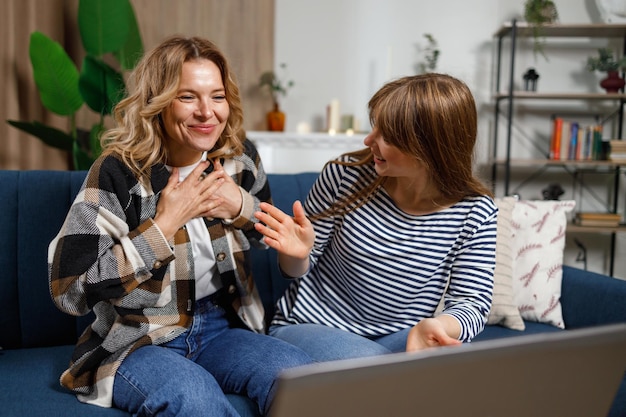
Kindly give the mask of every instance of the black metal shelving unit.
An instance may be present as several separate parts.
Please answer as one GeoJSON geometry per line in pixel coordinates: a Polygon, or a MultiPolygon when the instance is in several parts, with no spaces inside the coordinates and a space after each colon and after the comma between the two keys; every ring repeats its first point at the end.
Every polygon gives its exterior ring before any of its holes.
{"type": "MultiPolygon", "coordinates": [[[[526,23],[513,20],[502,25],[494,35],[497,42],[496,49],[494,95],[494,123],[492,149],[491,174],[494,187],[500,180],[504,190],[504,195],[509,195],[511,183],[511,170],[518,166],[535,167],[542,171],[555,167],[563,169],[576,179],[578,170],[591,170],[608,171],[613,178],[612,204],[607,205],[607,212],[617,213],[619,209],[620,178],[623,172],[624,165],[607,161],[556,161],[547,159],[517,160],[512,158],[511,149],[513,134],[513,121],[515,117],[515,107],[518,102],[555,101],[579,100],[586,101],[611,101],[616,104],[617,139],[622,139],[626,95],[623,90],[618,93],[543,93],[531,91],[515,91],[515,83],[516,75],[515,71],[516,57],[519,39],[534,36],[532,26],[526,23]],[[506,128],[503,136],[500,132],[499,123],[503,114],[506,120],[506,128]],[[502,68],[506,52],[508,52],[509,67],[506,75],[502,68]],[[504,158],[498,158],[499,146],[504,146],[504,158]],[[504,169],[503,178],[498,178],[498,171],[504,169]],[[503,44],[508,38],[509,46],[507,51],[503,44]],[[502,81],[508,81],[506,88],[502,89],[502,81]]],[[[556,37],[581,38],[612,38],[621,40],[624,54],[626,54],[626,24],[548,24],[541,27],[541,36],[548,38],[556,37]]],[[[626,226],[612,228],[580,227],[568,227],[568,232],[579,233],[609,233],[611,242],[610,252],[609,274],[614,276],[614,267],[616,243],[616,233],[626,232],[626,226]]],[[[579,184],[582,188],[585,184],[579,184]]]]}

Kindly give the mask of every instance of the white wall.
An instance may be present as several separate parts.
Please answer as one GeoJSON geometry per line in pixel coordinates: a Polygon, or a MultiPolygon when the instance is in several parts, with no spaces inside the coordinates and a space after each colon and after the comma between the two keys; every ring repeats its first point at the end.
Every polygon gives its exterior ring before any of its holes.
{"type": "MultiPolygon", "coordinates": [[[[287,130],[295,131],[299,123],[305,122],[318,131],[324,129],[326,107],[333,98],[340,99],[341,113],[355,115],[364,131],[368,130],[367,101],[382,84],[390,79],[418,73],[419,63],[423,61],[422,49],[426,46],[425,33],[430,33],[437,39],[441,53],[437,71],[450,74],[465,81],[474,93],[479,111],[479,143],[477,147],[477,161],[483,165],[487,160],[493,125],[493,103],[492,98],[494,47],[494,34],[504,21],[523,16],[523,0],[276,0],[275,67],[287,62],[287,76],[295,81],[295,86],[282,101],[282,108],[287,114],[287,130]]],[[[585,70],[586,57],[605,44],[604,40],[581,41],[564,39],[547,47],[548,60],[533,55],[530,41],[518,57],[516,70],[521,84],[521,74],[529,67],[535,67],[541,76],[537,87],[542,91],[598,91],[599,75],[585,70]]],[[[527,116],[516,119],[514,149],[516,156],[542,156],[533,144],[544,141],[550,131],[546,117],[536,119],[527,116]]],[[[601,23],[599,12],[593,0],[555,0],[561,23],[601,23]]],[[[589,245],[589,269],[605,273],[607,239],[591,236],[578,236],[589,245]]],[[[578,250],[571,240],[566,253],[566,263],[581,266],[575,260],[578,250]]],[[[521,191],[523,198],[541,198],[541,184],[521,191]]],[[[626,260],[618,259],[614,274],[626,278],[626,260]]],[[[626,234],[619,234],[618,249],[622,254],[626,254],[626,234]]],[[[574,198],[570,186],[564,198],[574,198]]],[[[564,185],[569,185],[566,178],[562,178],[564,185]]]]}

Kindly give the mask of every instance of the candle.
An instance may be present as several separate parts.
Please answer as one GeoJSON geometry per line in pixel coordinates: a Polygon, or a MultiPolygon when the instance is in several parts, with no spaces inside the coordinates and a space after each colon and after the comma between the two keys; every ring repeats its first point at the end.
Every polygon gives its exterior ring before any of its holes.
{"type": "Polygon", "coordinates": [[[333,99],[330,104],[329,111],[328,130],[336,132],[339,131],[340,125],[340,118],[339,99],[333,99]]]}

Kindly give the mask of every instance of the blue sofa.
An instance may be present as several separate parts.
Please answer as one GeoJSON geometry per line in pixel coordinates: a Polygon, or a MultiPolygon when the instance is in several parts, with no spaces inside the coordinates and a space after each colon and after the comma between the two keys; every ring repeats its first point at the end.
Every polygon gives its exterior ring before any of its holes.
{"type": "MultiPolygon", "coordinates": [[[[0,171],[0,234],[4,242],[0,254],[0,363],[0,417],[11,416],[47,417],[66,416],[129,416],[116,409],[106,409],[80,403],[74,395],[60,386],[58,380],[61,373],[67,366],[76,338],[92,317],[71,317],[59,311],[51,302],[47,279],[47,245],[59,229],[74,197],[80,187],[86,172],[64,171],[0,171]]],[[[566,328],[570,329],[626,321],[626,281],[565,266],[563,273],[562,296],[561,300],[566,328]]],[[[253,256],[253,272],[267,311],[272,312],[274,302],[288,284],[278,272],[275,253],[271,251],[254,251],[253,256]]],[[[282,209],[289,210],[294,199],[304,199],[317,175],[313,172],[293,175],[285,174],[268,175],[275,204],[282,209]]],[[[564,331],[548,325],[527,322],[525,331],[521,332],[497,326],[489,326],[475,341],[549,331],[564,331]]],[[[623,382],[614,402],[610,417],[626,417],[626,382],[623,382]]],[[[253,402],[233,394],[230,398],[242,415],[257,415],[253,402]]]]}

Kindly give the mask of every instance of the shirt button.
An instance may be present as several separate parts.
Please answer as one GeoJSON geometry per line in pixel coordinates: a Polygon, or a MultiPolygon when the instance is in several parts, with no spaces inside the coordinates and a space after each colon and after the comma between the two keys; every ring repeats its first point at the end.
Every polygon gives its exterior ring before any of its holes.
{"type": "Polygon", "coordinates": [[[228,289],[229,294],[234,294],[236,290],[236,289],[235,285],[230,285],[228,289]]]}
{"type": "Polygon", "coordinates": [[[153,267],[154,269],[158,269],[162,266],[162,262],[157,260],[157,261],[154,262],[153,267]]]}
{"type": "Polygon", "coordinates": [[[217,255],[217,259],[218,261],[222,261],[226,258],[226,254],[222,252],[217,255]]]}

